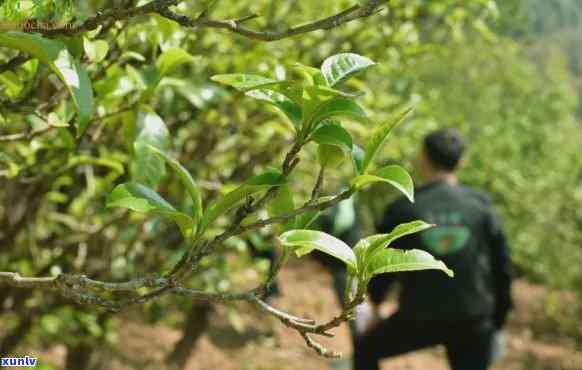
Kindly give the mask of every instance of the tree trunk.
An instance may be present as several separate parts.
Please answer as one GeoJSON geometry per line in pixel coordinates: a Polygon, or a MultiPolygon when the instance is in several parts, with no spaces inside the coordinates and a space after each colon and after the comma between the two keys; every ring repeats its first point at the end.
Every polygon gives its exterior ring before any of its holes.
{"type": "Polygon", "coordinates": [[[176,344],[173,351],[166,357],[166,362],[176,368],[180,369],[184,368],[190,355],[195,348],[199,339],[204,333],[208,326],[210,314],[212,310],[212,306],[207,303],[195,303],[193,306],[184,323],[183,332],[183,336],[176,344]]]}
{"type": "Polygon", "coordinates": [[[85,370],[89,369],[94,347],[85,342],[81,342],[74,345],[67,346],[66,362],[65,369],[68,370],[85,370]]]}
{"type": "Polygon", "coordinates": [[[24,315],[20,322],[18,326],[1,339],[0,337],[0,356],[9,356],[28,333],[31,329],[33,320],[31,315],[24,315]]]}

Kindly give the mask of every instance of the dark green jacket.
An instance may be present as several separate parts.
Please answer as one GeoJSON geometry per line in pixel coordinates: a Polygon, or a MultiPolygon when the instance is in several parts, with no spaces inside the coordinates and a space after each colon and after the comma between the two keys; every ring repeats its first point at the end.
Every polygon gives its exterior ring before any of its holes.
{"type": "Polygon", "coordinates": [[[490,200],[487,195],[467,187],[447,184],[443,182],[434,182],[416,190],[415,204],[401,197],[386,210],[383,220],[377,227],[379,232],[388,233],[398,224],[415,220],[421,220],[439,225],[434,228],[397,240],[393,246],[404,249],[423,249],[442,261],[455,272],[455,278],[450,278],[440,271],[434,270],[387,275],[383,275],[373,280],[370,286],[370,294],[373,301],[379,304],[395,277],[401,282],[400,309],[403,314],[419,320],[450,320],[480,318],[492,318],[497,327],[502,326],[511,304],[510,288],[511,280],[509,269],[509,252],[505,237],[490,200]]]}

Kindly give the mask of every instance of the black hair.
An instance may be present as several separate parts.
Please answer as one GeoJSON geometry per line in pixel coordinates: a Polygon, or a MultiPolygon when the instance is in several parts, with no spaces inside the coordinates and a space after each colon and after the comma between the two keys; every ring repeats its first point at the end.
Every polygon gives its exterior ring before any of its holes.
{"type": "Polygon", "coordinates": [[[463,155],[465,148],[465,143],[459,132],[454,129],[448,128],[435,131],[427,135],[424,140],[424,150],[427,157],[434,166],[440,169],[448,171],[452,171],[456,169],[463,155]]]}

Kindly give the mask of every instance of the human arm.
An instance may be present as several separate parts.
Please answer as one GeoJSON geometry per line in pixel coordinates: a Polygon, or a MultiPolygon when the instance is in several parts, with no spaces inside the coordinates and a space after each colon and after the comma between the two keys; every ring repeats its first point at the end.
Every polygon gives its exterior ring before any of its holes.
{"type": "Polygon", "coordinates": [[[504,231],[501,224],[492,208],[488,213],[486,223],[487,242],[490,248],[491,262],[491,267],[493,275],[496,303],[494,315],[494,325],[499,329],[504,326],[507,316],[513,305],[511,294],[511,287],[512,279],[510,267],[510,251],[504,231]]]}

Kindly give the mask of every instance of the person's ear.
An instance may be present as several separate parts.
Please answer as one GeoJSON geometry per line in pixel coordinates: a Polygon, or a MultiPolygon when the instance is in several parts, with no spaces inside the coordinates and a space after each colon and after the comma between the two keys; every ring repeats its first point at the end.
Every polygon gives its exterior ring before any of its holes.
{"type": "Polygon", "coordinates": [[[430,176],[430,174],[432,167],[430,163],[424,150],[419,151],[418,160],[418,167],[421,178],[426,179],[430,176]]]}
{"type": "Polygon", "coordinates": [[[459,169],[463,169],[464,168],[466,164],[466,160],[465,157],[462,157],[459,161],[459,162],[457,166],[458,171],[459,169]]]}
{"type": "Polygon", "coordinates": [[[413,164],[416,171],[419,171],[422,165],[422,155],[423,157],[422,151],[418,151],[415,155],[413,160],[413,164]]]}

